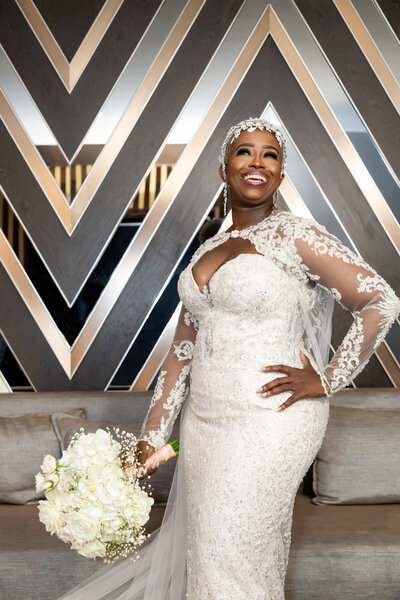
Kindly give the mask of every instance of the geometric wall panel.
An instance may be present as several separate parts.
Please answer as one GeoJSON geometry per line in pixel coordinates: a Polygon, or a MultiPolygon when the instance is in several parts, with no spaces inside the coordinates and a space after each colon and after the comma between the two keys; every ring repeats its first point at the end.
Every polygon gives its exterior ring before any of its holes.
{"type": "MultiPolygon", "coordinates": [[[[398,203],[400,168],[398,152],[399,89],[393,61],[385,61],[385,49],[368,16],[380,19],[379,26],[398,46],[398,40],[387,16],[391,9],[367,0],[369,12],[346,1],[229,0],[217,3],[210,0],[79,2],[80,17],[63,18],[66,4],[24,0],[5,0],[0,9],[0,30],[6,57],[55,140],[55,148],[39,148],[5,84],[0,99],[2,118],[0,133],[1,189],[10,212],[35,260],[58,288],[59,302],[64,302],[66,316],[112,247],[112,243],[129,210],[137,215],[137,229],[118,255],[108,279],[81,326],[68,340],[44,295],[9,238],[9,228],[0,219],[0,332],[34,390],[101,389],[147,387],[154,379],[171,331],[177,301],[176,278],[196,244],[199,230],[222,192],[217,159],[223,137],[231,124],[249,116],[271,114],[285,130],[291,148],[286,177],[280,189],[282,205],[299,214],[311,214],[336,233],[400,292],[398,203]],[[103,108],[139,45],[160,25],[156,18],[169,7],[175,11],[168,33],[159,37],[156,56],[120,113],[110,137],[95,148],[85,145],[85,136],[96,118],[101,123],[103,108]],[[83,175],[79,157],[85,156],[90,166],[83,175]],[[74,30],[70,43],[60,23],[74,30]],[[143,201],[151,186],[153,202],[143,201]],[[64,183],[68,174],[74,186],[64,183]],[[173,161],[165,158],[175,152],[173,161]]],[[[400,386],[400,326],[397,322],[354,385],[400,386]]],[[[351,322],[351,315],[336,306],[333,347],[338,345],[351,322]]],[[[0,391],[8,386],[3,372],[0,391]]]]}

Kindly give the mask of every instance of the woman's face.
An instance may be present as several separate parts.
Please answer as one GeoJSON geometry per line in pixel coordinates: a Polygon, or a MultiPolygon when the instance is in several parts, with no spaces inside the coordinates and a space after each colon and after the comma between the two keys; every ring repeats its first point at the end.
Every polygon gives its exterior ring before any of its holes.
{"type": "MultiPolygon", "coordinates": [[[[284,174],[280,176],[283,153],[277,140],[272,132],[255,129],[255,131],[242,131],[238,137],[232,143],[228,143],[227,153],[226,180],[229,186],[231,203],[242,206],[259,206],[272,201],[273,194],[284,178],[284,174]]],[[[224,180],[222,164],[219,169],[220,176],[224,180]]]]}

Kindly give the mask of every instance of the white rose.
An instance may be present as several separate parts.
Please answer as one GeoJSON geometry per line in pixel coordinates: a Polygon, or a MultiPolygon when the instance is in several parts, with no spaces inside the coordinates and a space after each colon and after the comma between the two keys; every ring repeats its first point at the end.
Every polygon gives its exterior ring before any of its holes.
{"type": "Polygon", "coordinates": [[[50,483],[53,487],[57,485],[59,480],[59,475],[55,472],[48,474],[45,476],[47,481],[51,482],[50,483]]]}
{"type": "Polygon", "coordinates": [[[106,545],[99,540],[93,540],[88,542],[81,547],[73,547],[73,549],[77,549],[78,553],[88,558],[104,557],[106,550],[106,545]]]}
{"type": "Polygon", "coordinates": [[[53,456],[49,455],[45,455],[41,468],[42,472],[46,475],[52,473],[56,470],[57,465],[56,460],[53,456]]]}
{"type": "Polygon", "coordinates": [[[98,517],[94,510],[91,510],[91,507],[86,507],[77,512],[73,512],[65,516],[66,523],[72,535],[78,540],[84,542],[92,541],[96,537],[99,535],[100,530],[100,526],[98,517]]]}
{"type": "Polygon", "coordinates": [[[37,473],[35,477],[36,487],[36,492],[40,492],[45,491],[52,487],[52,482],[48,481],[45,476],[41,473],[37,473]]]}
{"type": "Polygon", "coordinates": [[[58,533],[61,525],[61,514],[57,507],[47,501],[39,501],[39,519],[45,526],[47,531],[53,535],[54,533],[58,533]]]}
{"type": "Polygon", "coordinates": [[[60,511],[65,510],[70,507],[71,503],[71,495],[63,493],[59,490],[59,486],[56,487],[58,488],[50,490],[46,492],[46,498],[50,504],[51,504],[55,507],[60,511]]]}

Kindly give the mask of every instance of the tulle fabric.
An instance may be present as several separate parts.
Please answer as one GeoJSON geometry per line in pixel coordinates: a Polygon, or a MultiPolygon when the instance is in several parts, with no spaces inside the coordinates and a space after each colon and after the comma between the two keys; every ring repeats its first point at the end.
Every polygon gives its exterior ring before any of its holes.
{"type": "Polygon", "coordinates": [[[122,559],[111,565],[106,565],[89,578],[59,598],[59,600],[184,600],[186,596],[187,516],[185,485],[185,421],[190,402],[190,393],[182,406],[180,425],[180,450],[177,459],[169,496],[161,526],[156,530],[151,535],[139,549],[139,557],[135,562],[131,559],[122,559]]]}

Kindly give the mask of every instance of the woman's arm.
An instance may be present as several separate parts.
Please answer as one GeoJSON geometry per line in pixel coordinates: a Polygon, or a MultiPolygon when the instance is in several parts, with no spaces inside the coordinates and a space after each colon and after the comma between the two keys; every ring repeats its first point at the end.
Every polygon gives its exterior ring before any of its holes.
{"type": "Polygon", "coordinates": [[[325,228],[316,224],[306,225],[296,230],[294,243],[309,277],[327,289],[343,307],[352,313],[354,320],[343,340],[325,370],[321,378],[327,395],[334,393],[347,385],[361,372],[399,314],[400,310],[400,300],[387,282],[361,258],[341,243],[337,237],[327,232],[325,228]]]}
{"type": "Polygon", "coordinates": [[[193,316],[182,306],[174,336],[169,352],[162,365],[146,417],[143,423],[139,441],[146,442],[156,450],[166,444],[171,434],[174,422],[177,417],[189,390],[189,377],[192,354],[197,332],[197,323],[193,316]]]}

